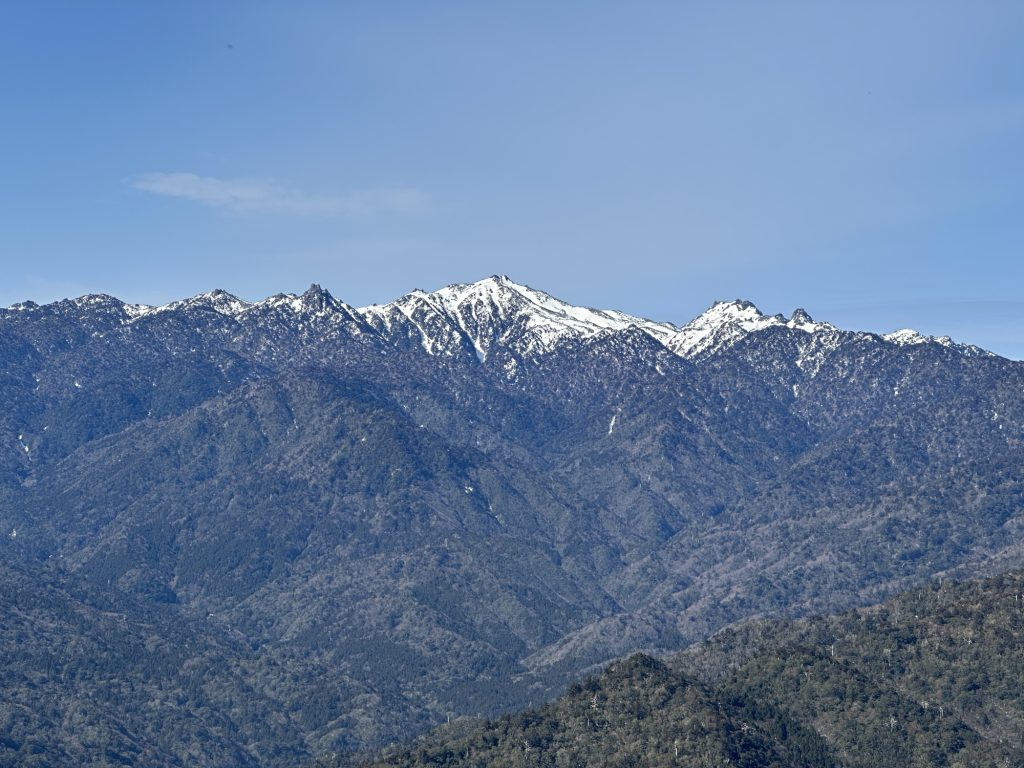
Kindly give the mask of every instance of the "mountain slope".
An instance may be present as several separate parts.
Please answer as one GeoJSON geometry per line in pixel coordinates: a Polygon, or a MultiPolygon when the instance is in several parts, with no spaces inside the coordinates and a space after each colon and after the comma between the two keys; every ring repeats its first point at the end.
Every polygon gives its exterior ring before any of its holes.
{"type": "Polygon", "coordinates": [[[671,672],[664,664],[648,656],[637,655],[609,666],[603,675],[573,686],[567,695],[537,710],[505,717],[470,730],[466,735],[445,738],[444,731],[418,748],[397,754],[378,765],[410,767],[425,765],[476,766],[562,765],[615,766],[708,766],[733,765],[751,768],[833,768],[837,765],[820,739],[780,717],[766,728],[760,723],[754,723],[735,707],[725,706],[709,689],[694,680],[671,672]]]}
{"type": "MultiPolygon", "coordinates": [[[[381,307],[355,309],[320,288],[249,304],[220,290],[162,307],[143,307],[100,296],[0,311],[0,552],[48,590],[72,577],[85,594],[116,593],[133,612],[153,609],[240,644],[221,659],[225,676],[275,669],[266,700],[280,702],[297,726],[281,755],[254,758],[274,766],[296,755],[375,746],[457,715],[494,713],[545,699],[587,670],[638,650],[672,652],[746,617],[839,609],[869,603],[942,573],[988,573],[1022,564],[1024,365],[941,339],[916,341],[841,330],[796,311],[790,319],[765,316],[747,302],[721,303],[681,329],[612,312],[576,308],[503,277],[410,296],[381,307]]],[[[56,712],[64,705],[57,685],[45,695],[56,712]]],[[[231,743],[250,755],[240,722],[231,743]]]]}
{"type": "Polygon", "coordinates": [[[602,675],[574,685],[560,699],[537,709],[483,723],[468,720],[440,729],[374,763],[381,766],[618,765],[663,765],[834,766],[838,768],[886,768],[890,766],[1017,766],[1024,758],[1023,664],[1018,649],[1024,630],[1024,575],[1016,573],[982,582],[934,585],[865,610],[795,622],[749,622],[721,632],[709,641],[666,663],[639,654],[610,666],[602,675]]]}

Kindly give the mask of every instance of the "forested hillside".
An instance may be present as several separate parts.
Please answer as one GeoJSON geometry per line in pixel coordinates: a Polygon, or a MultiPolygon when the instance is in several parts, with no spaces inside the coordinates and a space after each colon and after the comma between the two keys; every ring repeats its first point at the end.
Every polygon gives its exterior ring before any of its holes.
{"type": "MultiPolygon", "coordinates": [[[[538,709],[484,723],[460,722],[421,739],[420,743],[372,764],[382,766],[747,766],[751,768],[888,768],[892,766],[1015,766],[1024,764],[1024,659],[1019,652],[1024,635],[1024,574],[1017,572],[983,582],[943,583],[905,594],[880,606],[804,621],[748,622],[726,630],[687,653],[662,662],[640,654],[610,665],[602,675],[571,686],[566,695],[538,709]]],[[[348,765],[349,759],[321,761],[321,765],[348,765]]]]}

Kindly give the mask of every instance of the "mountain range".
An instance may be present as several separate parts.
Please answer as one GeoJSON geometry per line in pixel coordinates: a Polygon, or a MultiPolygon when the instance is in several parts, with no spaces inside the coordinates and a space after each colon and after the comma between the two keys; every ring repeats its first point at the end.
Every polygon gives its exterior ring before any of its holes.
{"type": "Polygon", "coordinates": [[[720,302],[684,326],[569,305],[502,276],[359,309],[316,287],[250,304],[221,290],[154,308],[99,295],[0,310],[0,598],[5,602],[0,651],[11,662],[0,675],[0,765],[289,765],[328,752],[373,748],[459,715],[489,715],[549,699],[573,680],[621,655],[677,651],[745,618],[838,610],[871,603],[936,577],[994,573],[1022,565],[1024,365],[966,345],[905,330],[884,336],[836,328],[797,309],[790,317],[764,315],[747,301],[720,302]]]}

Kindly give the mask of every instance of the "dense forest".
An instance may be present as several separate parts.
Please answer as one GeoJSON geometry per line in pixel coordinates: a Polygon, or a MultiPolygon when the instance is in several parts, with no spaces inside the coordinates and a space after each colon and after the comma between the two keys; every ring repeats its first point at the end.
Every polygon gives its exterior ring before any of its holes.
{"type": "Polygon", "coordinates": [[[1024,574],[1017,572],[981,582],[939,582],[870,608],[799,621],[750,621],[725,630],[685,653],[661,661],[641,653],[609,665],[602,674],[572,685],[564,696],[539,708],[485,722],[466,720],[452,724],[378,758],[363,760],[348,756],[322,760],[317,765],[432,766],[740,766],[747,768],[889,768],[896,766],[968,768],[1024,765],[1024,574]]]}

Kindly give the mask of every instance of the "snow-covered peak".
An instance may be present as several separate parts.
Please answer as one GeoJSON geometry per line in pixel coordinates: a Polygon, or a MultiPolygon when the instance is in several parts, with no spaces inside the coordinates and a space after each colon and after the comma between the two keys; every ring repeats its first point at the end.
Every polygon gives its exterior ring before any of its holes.
{"type": "Polygon", "coordinates": [[[792,314],[788,324],[793,324],[793,327],[800,327],[814,324],[813,318],[802,308],[797,308],[792,314]]]}
{"type": "Polygon", "coordinates": [[[735,324],[749,331],[757,330],[777,324],[778,317],[771,317],[764,314],[750,301],[737,299],[729,301],[717,301],[707,310],[692,320],[686,327],[717,327],[727,324],[735,324]]]}
{"type": "Polygon", "coordinates": [[[158,306],[123,304],[123,308],[131,322],[141,318],[167,312],[196,310],[211,310],[228,317],[239,319],[262,310],[282,310],[306,317],[340,314],[350,318],[354,317],[354,310],[343,302],[336,300],[329,292],[314,283],[307,291],[300,295],[289,293],[276,294],[258,302],[248,302],[226,291],[218,289],[181,300],[158,306]]]}
{"type": "Polygon", "coordinates": [[[19,302],[13,304],[6,308],[8,311],[17,312],[32,311],[30,310],[38,309],[40,305],[34,301],[28,300],[27,301],[19,302]]]}
{"type": "Polygon", "coordinates": [[[970,356],[988,356],[993,354],[974,346],[954,343],[948,336],[932,337],[905,328],[883,336],[845,332],[827,323],[815,321],[804,309],[795,309],[790,317],[763,314],[752,302],[741,300],[719,301],[682,327],[665,322],[656,322],[614,310],[602,310],[573,305],[499,274],[473,283],[455,284],[430,292],[417,289],[387,304],[352,309],[315,283],[302,294],[282,293],[251,303],[220,289],[159,306],[126,303],[106,294],[92,294],[42,305],[27,301],[0,310],[2,321],[30,321],[36,314],[69,316],[80,322],[89,319],[126,326],[167,313],[187,312],[210,319],[216,315],[233,319],[247,328],[272,327],[282,330],[292,326],[323,340],[344,332],[393,343],[415,344],[433,355],[458,355],[473,352],[483,361],[497,345],[523,355],[549,353],[567,342],[579,342],[632,329],[648,334],[678,356],[697,361],[729,348],[748,335],[775,329],[801,332],[788,337],[798,344],[797,365],[805,369],[808,359],[820,360],[853,335],[907,348],[928,344],[944,346],[970,356]]]}
{"type": "Polygon", "coordinates": [[[826,322],[817,322],[802,308],[797,308],[792,314],[789,320],[785,322],[786,327],[810,333],[824,332],[835,332],[840,329],[826,322]]]}
{"type": "Polygon", "coordinates": [[[887,341],[902,346],[906,346],[924,344],[931,340],[931,337],[924,336],[915,330],[908,328],[904,328],[882,336],[887,341]]]}
{"type": "Polygon", "coordinates": [[[188,298],[159,306],[135,305],[124,304],[124,308],[131,320],[167,312],[186,310],[211,310],[223,315],[235,317],[248,309],[251,304],[222,289],[217,289],[188,298]]]}
{"type": "Polygon", "coordinates": [[[318,284],[314,283],[300,297],[304,309],[315,312],[328,312],[337,311],[343,304],[337,301],[328,291],[324,289],[318,284]]]}
{"type": "Polygon", "coordinates": [[[150,305],[140,304],[134,304],[124,303],[123,308],[130,321],[151,313],[156,308],[150,305]]]}
{"type": "Polygon", "coordinates": [[[123,302],[107,294],[88,294],[70,300],[71,304],[80,309],[100,309],[119,308],[123,306],[123,302]]]}
{"type": "Polygon", "coordinates": [[[268,309],[284,309],[296,313],[302,312],[304,305],[301,296],[293,293],[280,293],[271,296],[255,304],[255,308],[268,309]]]}
{"type": "Polygon", "coordinates": [[[742,300],[717,301],[707,310],[693,319],[667,340],[665,345],[674,353],[687,358],[696,358],[717,350],[730,346],[748,333],[783,324],[782,318],[766,316],[751,302],[742,300]]]}
{"type": "Polygon", "coordinates": [[[87,294],[74,298],[67,298],[42,305],[30,300],[14,304],[4,309],[0,309],[0,312],[30,312],[41,311],[49,313],[66,313],[70,311],[84,316],[117,315],[122,312],[130,319],[155,309],[146,305],[126,303],[108,294],[87,294]]]}
{"type": "Polygon", "coordinates": [[[613,310],[600,310],[569,304],[543,292],[515,282],[503,275],[488,278],[472,284],[450,286],[435,292],[434,296],[457,314],[467,308],[492,307],[498,315],[520,312],[526,313],[528,328],[556,333],[570,329],[584,336],[592,335],[601,330],[620,330],[633,326],[640,327],[658,337],[665,337],[676,330],[671,324],[654,322],[613,310]]]}
{"type": "Polygon", "coordinates": [[[737,300],[716,302],[706,311],[692,320],[666,341],[666,345],[675,353],[687,358],[698,358],[729,347],[748,334],[776,327],[784,327],[812,334],[824,331],[837,331],[835,327],[827,323],[815,322],[804,309],[796,309],[788,320],[782,315],[765,315],[751,301],[737,300]]]}
{"type": "Polygon", "coordinates": [[[592,309],[573,305],[516,282],[503,275],[496,275],[474,283],[451,285],[429,293],[417,290],[389,304],[366,307],[360,310],[372,325],[390,330],[395,324],[416,326],[405,331],[420,335],[423,347],[433,354],[443,351],[452,351],[460,332],[472,345],[482,360],[495,344],[505,344],[523,353],[550,351],[565,340],[588,338],[605,331],[623,330],[634,325],[663,341],[677,330],[670,323],[657,323],[616,311],[592,309]],[[445,321],[455,327],[445,327],[445,321]]]}
{"type": "Polygon", "coordinates": [[[913,329],[904,328],[882,336],[886,341],[899,346],[907,347],[928,344],[936,344],[949,348],[953,348],[968,356],[995,356],[995,354],[974,345],[956,343],[948,336],[937,336],[924,335],[913,329]]]}
{"type": "Polygon", "coordinates": [[[255,312],[259,310],[282,311],[300,318],[304,321],[309,320],[338,317],[344,320],[356,319],[357,311],[345,303],[335,298],[326,290],[317,284],[313,284],[301,295],[290,293],[277,294],[249,306],[249,312],[255,312]]]}
{"type": "Polygon", "coordinates": [[[251,307],[250,303],[222,289],[217,289],[185,301],[188,306],[205,307],[213,310],[221,314],[234,317],[239,315],[251,307]]]}

